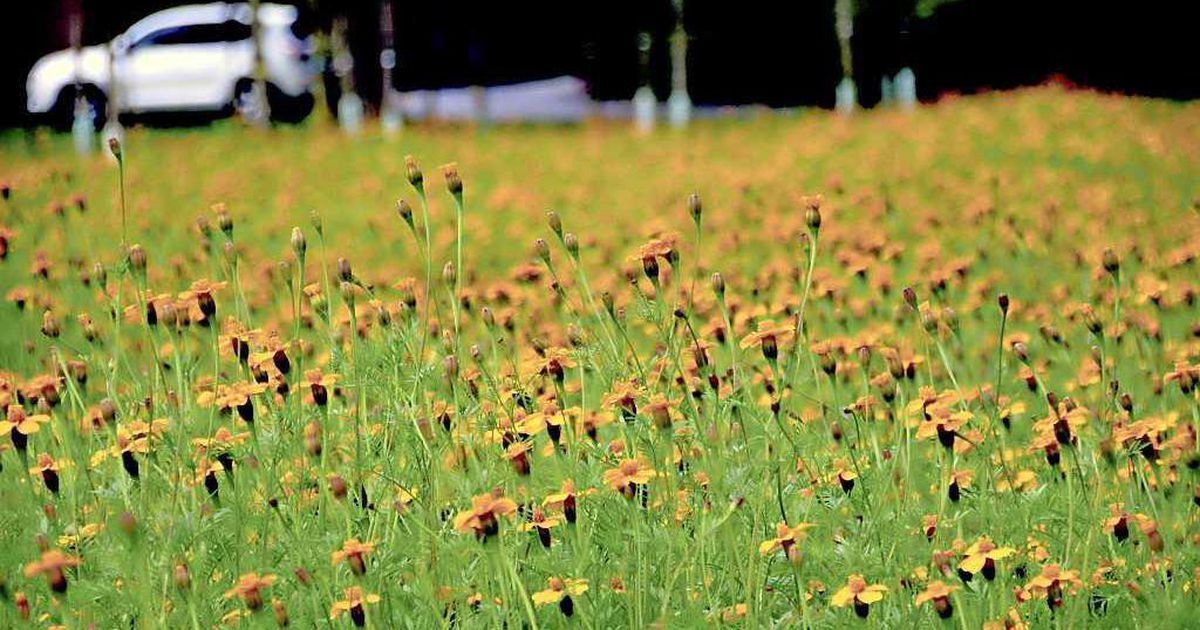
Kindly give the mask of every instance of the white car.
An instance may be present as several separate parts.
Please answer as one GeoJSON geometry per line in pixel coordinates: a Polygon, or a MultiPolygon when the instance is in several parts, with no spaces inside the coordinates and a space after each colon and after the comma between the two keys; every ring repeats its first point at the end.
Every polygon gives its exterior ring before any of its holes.
{"type": "MultiPolygon", "coordinates": [[[[115,86],[115,108],[122,113],[233,111],[249,117],[261,114],[261,101],[254,89],[254,44],[251,35],[251,10],[248,4],[213,3],[178,7],[160,11],[137,22],[108,45],[83,47],[78,53],[68,49],[45,56],[33,66],[27,81],[27,109],[32,115],[49,115],[53,124],[70,124],[75,112],[77,88],[97,124],[102,124],[115,86]]],[[[312,108],[313,98],[309,90],[314,72],[310,60],[311,42],[293,32],[299,16],[296,7],[274,4],[261,4],[258,17],[267,89],[267,101],[274,119],[288,121],[301,120],[312,108]]]]}

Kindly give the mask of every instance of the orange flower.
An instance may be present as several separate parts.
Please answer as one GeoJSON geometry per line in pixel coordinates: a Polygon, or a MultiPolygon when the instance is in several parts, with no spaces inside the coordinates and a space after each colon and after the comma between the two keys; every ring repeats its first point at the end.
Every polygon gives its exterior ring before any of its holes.
{"type": "Polygon", "coordinates": [[[480,540],[485,540],[497,534],[499,530],[498,517],[510,515],[518,510],[515,502],[505,497],[500,489],[496,488],[492,492],[474,496],[471,509],[459,513],[455,518],[454,525],[457,530],[464,532],[473,531],[480,540]]]}
{"type": "Polygon", "coordinates": [[[881,601],[888,589],[880,584],[868,584],[861,574],[852,574],[848,579],[847,584],[834,594],[831,600],[831,604],[837,607],[844,607],[852,604],[857,615],[862,618],[866,618],[869,613],[869,605],[881,601]]]}
{"type": "Polygon", "coordinates": [[[331,619],[335,619],[348,612],[354,625],[360,627],[365,626],[365,605],[377,603],[382,599],[376,594],[365,593],[358,585],[344,589],[344,599],[335,602],[331,609],[331,619]]]}
{"type": "Polygon", "coordinates": [[[16,404],[8,405],[6,418],[0,422],[0,434],[9,433],[14,447],[18,450],[23,451],[27,448],[28,436],[40,431],[40,425],[50,422],[50,416],[42,414],[27,415],[23,407],[16,404]]]}
{"type": "Polygon", "coordinates": [[[273,574],[260,575],[256,572],[250,572],[240,576],[234,587],[224,592],[224,599],[239,597],[249,610],[256,611],[262,608],[263,602],[261,591],[277,582],[277,576],[273,574]]]}
{"type": "Polygon", "coordinates": [[[572,596],[578,597],[587,591],[589,587],[586,579],[563,579],[551,576],[548,580],[548,588],[533,594],[532,599],[534,604],[539,607],[554,604],[558,604],[561,612],[568,617],[572,616],[574,607],[572,596]]]}
{"type": "Polygon", "coordinates": [[[643,389],[633,381],[617,381],[603,398],[602,404],[607,408],[615,408],[619,410],[623,419],[627,422],[633,422],[638,414],[637,399],[643,395],[643,389]]]}
{"type": "Polygon", "coordinates": [[[318,368],[306,372],[305,377],[305,382],[309,385],[312,402],[319,406],[325,406],[328,402],[329,389],[335,385],[340,377],[336,374],[324,374],[322,370],[318,368]]]}
{"type": "Polygon", "coordinates": [[[786,325],[778,325],[770,320],[762,320],[757,324],[757,329],[744,337],[739,344],[742,349],[748,348],[760,344],[764,358],[772,363],[778,358],[778,341],[790,339],[794,334],[794,329],[786,325]]]}
{"type": "Polygon", "coordinates": [[[1025,590],[1035,596],[1046,598],[1049,608],[1054,609],[1061,607],[1063,603],[1063,585],[1070,587],[1080,587],[1082,583],[1078,576],[1078,572],[1074,570],[1063,570],[1059,564],[1050,564],[1043,567],[1040,574],[1031,579],[1029,583],[1025,586],[1025,590]]]}
{"type": "Polygon", "coordinates": [[[767,555],[777,550],[782,549],[790,560],[795,563],[799,562],[801,558],[800,552],[796,544],[807,538],[807,530],[813,528],[815,524],[803,522],[790,527],[785,523],[781,522],[777,525],[776,536],[761,543],[759,548],[760,554],[767,555]]]}
{"type": "Polygon", "coordinates": [[[642,458],[628,458],[621,461],[617,467],[606,471],[603,475],[603,480],[606,485],[623,494],[628,498],[632,498],[639,486],[645,486],[654,478],[656,471],[642,458]]]}
{"type": "Polygon", "coordinates": [[[996,575],[995,561],[1005,558],[1015,553],[1015,549],[1008,547],[998,547],[988,537],[982,536],[965,551],[964,558],[959,564],[959,569],[969,575],[981,572],[988,581],[993,580],[996,575]]]}
{"type": "Polygon", "coordinates": [[[944,406],[930,406],[925,408],[924,419],[918,428],[916,435],[916,439],[927,439],[936,435],[941,445],[945,448],[952,448],[959,429],[974,417],[970,411],[961,411],[953,412],[944,406]]]}
{"type": "Polygon", "coordinates": [[[560,524],[560,520],[555,517],[547,517],[541,508],[534,508],[529,522],[522,525],[520,529],[527,532],[532,531],[536,531],[540,542],[545,548],[549,548],[552,543],[550,529],[560,524]]]}
{"type": "Polygon", "coordinates": [[[58,550],[50,550],[42,553],[40,560],[26,565],[24,569],[24,574],[27,579],[40,574],[45,575],[51,589],[58,593],[65,593],[68,585],[64,569],[76,567],[81,564],[81,560],[76,556],[68,555],[58,550]]]}
{"type": "Polygon", "coordinates": [[[952,593],[960,588],[958,585],[948,585],[939,580],[935,580],[928,585],[925,590],[918,594],[915,598],[915,604],[919,606],[931,601],[934,603],[935,610],[942,619],[947,619],[951,617],[953,613],[952,605],[950,601],[950,597],[952,593]]]}
{"type": "Polygon", "coordinates": [[[59,490],[59,477],[58,473],[63,466],[54,459],[49,453],[39,453],[37,460],[37,465],[29,468],[29,473],[34,476],[41,476],[46,487],[51,493],[57,494],[59,490]]]}
{"type": "Polygon", "coordinates": [[[577,516],[577,498],[594,492],[593,488],[577,494],[573,479],[567,479],[562,484],[559,492],[548,495],[543,502],[543,506],[552,510],[561,510],[565,520],[569,523],[575,523],[577,516]]]}
{"type": "Polygon", "coordinates": [[[374,543],[365,543],[361,542],[356,538],[352,538],[344,542],[340,550],[332,552],[332,565],[336,565],[343,561],[347,562],[355,575],[363,575],[366,571],[365,556],[374,551],[375,547],[374,543]]]}

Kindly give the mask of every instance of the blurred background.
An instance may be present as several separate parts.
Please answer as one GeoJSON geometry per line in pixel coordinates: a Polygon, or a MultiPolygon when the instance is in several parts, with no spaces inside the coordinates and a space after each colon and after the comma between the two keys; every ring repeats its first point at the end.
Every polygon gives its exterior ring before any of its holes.
{"type": "MultiPolygon", "coordinates": [[[[385,0],[295,0],[296,14],[289,27],[306,47],[299,57],[311,72],[312,109],[324,108],[332,115],[372,117],[393,108],[404,116],[479,117],[490,109],[498,118],[569,119],[592,115],[634,116],[631,101],[640,88],[661,107],[681,88],[694,112],[721,112],[728,106],[756,104],[778,107],[846,105],[838,99],[867,108],[904,95],[897,78],[906,67],[916,79],[908,86],[920,100],[1055,81],[1107,91],[1179,99],[1200,97],[1200,70],[1196,63],[1194,3],[1177,0],[1107,3],[1084,0],[603,0],[423,3],[385,0]],[[358,101],[338,109],[345,92],[354,92],[358,101]],[[844,78],[854,91],[838,93],[844,78]],[[541,111],[556,102],[562,111],[541,111]]],[[[40,57],[58,50],[110,43],[136,22],[163,9],[189,4],[175,0],[43,0],[7,4],[0,37],[0,127],[28,126],[46,120],[30,113],[29,73],[40,57]]]]}

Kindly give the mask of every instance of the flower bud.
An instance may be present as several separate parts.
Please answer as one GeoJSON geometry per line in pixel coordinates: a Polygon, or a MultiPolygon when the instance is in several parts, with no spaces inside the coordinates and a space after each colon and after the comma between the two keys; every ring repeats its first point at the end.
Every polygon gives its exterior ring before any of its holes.
{"type": "Polygon", "coordinates": [[[442,167],[443,174],[448,192],[455,197],[460,197],[463,193],[463,183],[460,177],[456,163],[450,163],[442,167]]]}
{"type": "Polygon", "coordinates": [[[563,238],[563,227],[561,219],[555,211],[551,210],[546,213],[548,224],[552,232],[561,239],[563,238]]]}
{"type": "Polygon", "coordinates": [[[107,283],[107,271],[102,262],[95,262],[93,265],[91,275],[93,280],[99,287],[103,291],[107,283]]]}
{"type": "Polygon", "coordinates": [[[133,244],[128,251],[128,261],[132,269],[138,274],[144,274],[147,266],[147,256],[143,247],[139,244],[133,244]]]}
{"type": "Polygon", "coordinates": [[[611,316],[615,317],[615,302],[611,293],[607,291],[601,292],[601,300],[606,310],[611,316]]]}
{"type": "Polygon", "coordinates": [[[175,586],[178,590],[183,591],[190,589],[191,583],[191,578],[189,569],[186,564],[181,562],[175,565],[173,574],[173,578],[175,586]]]}
{"type": "Polygon", "coordinates": [[[905,302],[910,308],[915,309],[917,308],[917,297],[914,289],[910,286],[903,288],[903,298],[905,302]]]}
{"type": "Polygon", "coordinates": [[[404,159],[406,168],[406,172],[407,178],[411,186],[419,191],[423,188],[423,176],[422,172],[413,156],[407,154],[404,159]]]}
{"type": "Polygon", "coordinates": [[[551,264],[550,259],[550,253],[548,245],[545,240],[541,238],[536,238],[534,246],[534,251],[543,262],[548,266],[551,264]]]}
{"type": "Polygon", "coordinates": [[[57,319],[50,310],[48,310],[43,313],[43,322],[41,328],[42,334],[49,338],[54,339],[58,337],[61,333],[61,327],[57,319]]]}
{"type": "Polygon", "coordinates": [[[217,216],[218,227],[228,238],[232,238],[234,226],[233,221],[224,204],[217,204],[212,207],[217,216]]]}
{"type": "Polygon", "coordinates": [[[123,158],[123,152],[120,140],[116,137],[110,137],[108,141],[108,147],[113,156],[120,162],[123,158]]]}
{"type": "Polygon", "coordinates": [[[723,300],[726,288],[725,282],[721,273],[719,272],[714,272],[711,277],[711,287],[718,300],[723,300]]]}
{"type": "Polygon", "coordinates": [[[1112,248],[1105,248],[1102,255],[1102,266],[1107,273],[1114,275],[1118,273],[1120,266],[1120,259],[1112,248]]]}
{"type": "Polygon", "coordinates": [[[818,196],[808,197],[805,201],[806,205],[805,218],[806,224],[810,230],[815,232],[819,230],[822,222],[822,218],[820,210],[821,198],[818,196]]]}
{"type": "Polygon", "coordinates": [[[348,485],[344,478],[337,474],[333,474],[329,480],[329,488],[331,493],[336,499],[340,500],[344,499],[348,491],[348,485]]]}
{"type": "Polygon", "coordinates": [[[698,193],[693,192],[689,196],[687,201],[689,213],[696,224],[699,225],[701,222],[703,210],[701,198],[698,193]]]}
{"type": "Polygon", "coordinates": [[[323,221],[322,216],[318,210],[315,209],[310,212],[310,222],[318,236],[323,236],[324,233],[323,228],[323,221]]]}
{"type": "Polygon", "coordinates": [[[295,257],[299,260],[303,260],[305,256],[307,247],[306,239],[301,229],[297,226],[292,228],[290,243],[295,257]]]}
{"type": "Polygon", "coordinates": [[[336,262],[336,267],[339,280],[343,282],[351,282],[353,279],[353,275],[351,266],[348,260],[343,257],[339,257],[336,262]]]}
{"type": "Polygon", "coordinates": [[[396,203],[397,212],[405,223],[412,229],[415,229],[414,217],[412,208],[405,199],[401,198],[396,203]]]}
{"type": "Polygon", "coordinates": [[[1029,360],[1028,352],[1025,343],[1019,341],[1014,343],[1012,348],[1014,353],[1022,363],[1028,364],[1029,360]]]}
{"type": "Polygon", "coordinates": [[[659,279],[659,274],[660,270],[658,261],[656,256],[644,256],[642,259],[642,263],[643,271],[647,278],[656,284],[659,279]]]}
{"type": "Polygon", "coordinates": [[[1103,332],[1103,326],[1098,316],[1090,305],[1084,304],[1082,311],[1083,318],[1086,327],[1093,335],[1102,336],[1103,332]]]}
{"type": "Polygon", "coordinates": [[[575,234],[568,232],[563,237],[563,242],[568,253],[573,259],[578,260],[579,256],[579,246],[578,239],[575,234]]]}
{"type": "Polygon", "coordinates": [[[443,268],[443,280],[447,286],[454,287],[457,279],[457,275],[454,263],[448,261],[443,268]]]}
{"type": "Polygon", "coordinates": [[[1005,293],[1001,293],[998,297],[997,300],[999,307],[1004,315],[1008,315],[1007,314],[1009,310],[1010,302],[1009,296],[1005,293]]]}
{"type": "Polygon", "coordinates": [[[286,627],[289,625],[290,621],[287,609],[284,603],[277,599],[273,599],[271,603],[275,620],[279,627],[286,627]]]}

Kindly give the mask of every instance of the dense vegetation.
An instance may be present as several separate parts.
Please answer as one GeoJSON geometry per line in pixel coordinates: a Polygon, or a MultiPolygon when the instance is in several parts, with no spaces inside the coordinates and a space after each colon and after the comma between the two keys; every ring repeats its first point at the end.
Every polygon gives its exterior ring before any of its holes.
{"type": "Polygon", "coordinates": [[[700,122],[687,132],[633,136],[624,126],[596,122],[577,127],[409,128],[400,139],[347,138],[319,123],[290,129],[134,130],[119,149],[123,163],[69,157],[69,137],[0,138],[0,404],[6,409],[0,455],[0,624],[81,627],[341,626],[418,627],[818,626],[1181,627],[1194,623],[1198,570],[1200,311],[1198,304],[1200,134],[1195,106],[1040,89],[950,101],[909,114],[884,110],[845,120],[825,113],[700,122]]]}

